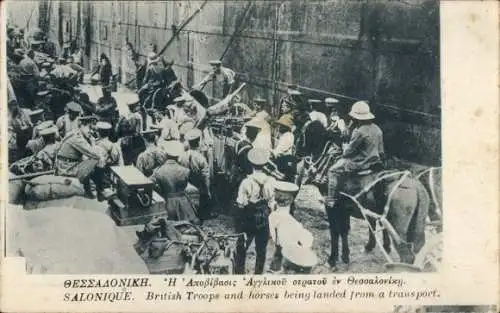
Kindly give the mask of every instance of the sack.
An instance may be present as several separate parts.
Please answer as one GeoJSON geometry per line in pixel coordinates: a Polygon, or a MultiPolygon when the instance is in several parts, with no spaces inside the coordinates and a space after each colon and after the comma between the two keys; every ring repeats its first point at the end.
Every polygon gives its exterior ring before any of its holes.
{"type": "Polygon", "coordinates": [[[35,178],[28,182],[26,186],[25,193],[26,199],[31,200],[42,201],[67,198],[74,196],[85,196],[85,191],[83,186],[77,178],[73,178],[51,175],[43,175],[35,178]]]}

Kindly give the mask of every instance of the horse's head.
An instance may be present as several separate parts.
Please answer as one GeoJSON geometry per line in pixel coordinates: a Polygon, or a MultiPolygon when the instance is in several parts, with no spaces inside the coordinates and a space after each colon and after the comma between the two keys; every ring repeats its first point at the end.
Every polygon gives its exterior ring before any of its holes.
{"type": "Polygon", "coordinates": [[[301,148],[308,154],[311,153],[314,157],[318,157],[325,145],[328,139],[327,130],[320,121],[311,121],[304,126],[302,133],[303,139],[301,148]]]}

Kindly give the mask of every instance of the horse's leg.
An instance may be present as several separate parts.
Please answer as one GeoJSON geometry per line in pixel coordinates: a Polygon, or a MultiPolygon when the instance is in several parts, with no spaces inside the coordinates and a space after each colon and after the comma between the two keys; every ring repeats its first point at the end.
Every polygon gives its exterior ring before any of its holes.
{"type": "Polygon", "coordinates": [[[341,233],[342,245],[342,260],[345,264],[349,264],[350,262],[350,252],[348,240],[348,232],[343,232],[341,233]]]}
{"type": "MultiPolygon", "coordinates": [[[[365,246],[365,252],[369,253],[372,252],[375,247],[376,243],[374,235],[370,229],[368,229],[369,236],[368,241],[368,242],[365,246]]],[[[376,224],[374,219],[372,218],[368,218],[368,222],[374,232],[376,228],[376,224]]]]}
{"type": "Polygon", "coordinates": [[[386,252],[389,253],[391,252],[391,240],[388,232],[385,228],[383,231],[383,247],[386,252]]]}
{"type": "Polygon", "coordinates": [[[334,212],[334,208],[331,208],[327,207],[326,209],[328,217],[330,234],[331,238],[331,252],[328,261],[329,265],[334,269],[336,268],[336,263],[338,260],[338,247],[339,233],[337,230],[335,220],[334,212]]]}

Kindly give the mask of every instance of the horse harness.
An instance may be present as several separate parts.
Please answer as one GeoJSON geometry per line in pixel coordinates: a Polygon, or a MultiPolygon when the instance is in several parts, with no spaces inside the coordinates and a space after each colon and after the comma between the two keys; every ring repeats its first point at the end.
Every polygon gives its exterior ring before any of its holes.
{"type": "MultiPolygon", "coordinates": [[[[376,179],[365,187],[355,195],[353,196],[343,192],[339,193],[348,198],[356,204],[360,211],[364,219],[367,223],[371,233],[375,234],[375,231],[369,222],[368,216],[376,220],[379,227],[379,231],[386,229],[391,233],[392,237],[396,243],[406,243],[397,232],[387,219],[387,215],[389,211],[391,201],[394,194],[402,185],[403,182],[411,175],[410,171],[383,171],[378,174],[376,179]],[[368,192],[380,182],[391,178],[400,177],[387,196],[386,204],[384,206],[384,210],[382,214],[378,214],[368,210],[358,201],[360,197],[368,192]]],[[[389,263],[393,262],[391,257],[384,249],[380,249],[389,263]]],[[[380,239],[376,236],[374,236],[377,243],[381,246],[380,239]]]]}

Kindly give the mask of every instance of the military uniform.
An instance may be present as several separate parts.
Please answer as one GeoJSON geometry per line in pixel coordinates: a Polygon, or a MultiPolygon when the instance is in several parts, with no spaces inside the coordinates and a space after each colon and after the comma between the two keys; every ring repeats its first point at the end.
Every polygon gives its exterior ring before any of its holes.
{"type": "Polygon", "coordinates": [[[63,137],[67,134],[78,130],[79,125],[79,121],[77,117],[80,113],[81,115],[83,111],[81,106],[75,102],[69,102],[66,106],[68,113],[61,116],[57,119],[56,124],[57,127],[61,136],[63,137]],[[76,118],[72,119],[70,118],[70,114],[74,114],[76,118]]]}
{"type": "Polygon", "coordinates": [[[29,116],[29,110],[18,107],[13,110],[9,110],[9,128],[12,130],[8,133],[13,135],[13,138],[9,139],[10,145],[15,144],[15,158],[16,160],[20,159],[24,157],[26,153],[26,146],[29,140],[32,135],[32,127],[31,120],[29,116]]]}
{"type": "Polygon", "coordinates": [[[213,71],[203,78],[201,82],[192,88],[196,89],[205,86],[208,82],[213,81],[212,94],[215,101],[218,101],[226,97],[231,91],[233,85],[235,81],[235,72],[232,70],[221,65],[221,61],[217,60],[209,62],[211,66],[218,68],[218,71],[213,71]]]}
{"type": "MultiPolygon", "coordinates": [[[[40,162],[41,167],[44,169],[51,169],[54,167],[54,163],[56,158],[56,154],[60,146],[60,142],[55,142],[44,145],[42,149],[35,153],[35,162],[40,162]]],[[[40,138],[44,143],[44,137],[52,135],[56,136],[57,132],[57,128],[54,126],[43,129],[40,132],[40,138]]]]}
{"type": "MultiPolygon", "coordinates": [[[[146,142],[146,148],[137,158],[136,167],[146,176],[151,176],[156,168],[162,165],[166,160],[166,156],[163,150],[154,143],[152,142],[146,142]]],[[[152,129],[154,130],[143,131],[142,134],[145,135],[157,134],[159,131],[159,129],[152,129]]]]}
{"type": "MultiPolygon", "coordinates": [[[[246,252],[252,241],[255,239],[256,258],[255,274],[263,274],[266,257],[266,251],[269,235],[269,223],[268,219],[270,207],[274,206],[274,188],[275,180],[269,176],[260,171],[256,171],[244,179],[239,187],[238,196],[236,202],[239,208],[239,211],[236,218],[236,232],[246,234],[246,241],[243,237],[238,238],[235,259],[235,273],[244,275],[245,271],[246,252]]],[[[268,162],[269,158],[269,154],[265,150],[257,149],[251,149],[248,154],[249,161],[255,166],[262,166],[268,162]]]]}
{"type": "Polygon", "coordinates": [[[40,133],[45,130],[54,127],[56,131],[55,132],[54,134],[57,138],[57,129],[54,124],[53,121],[46,121],[41,123],[33,128],[33,135],[32,139],[28,141],[27,146],[26,144],[27,148],[31,153],[31,154],[35,155],[43,149],[45,145],[45,143],[40,133]]]}
{"type": "Polygon", "coordinates": [[[39,77],[40,73],[38,67],[34,61],[26,55],[19,63],[19,68],[21,71],[21,78],[23,89],[22,95],[25,102],[25,106],[30,107],[34,107],[36,94],[37,90],[37,81],[39,77]]]}
{"type": "Polygon", "coordinates": [[[142,118],[140,113],[134,111],[139,102],[139,98],[135,93],[134,96],[127,104],[131,112],[124,116],[120,117],[116,127],[116,133],[119,139],[117,143],[120,147],[122,156],[123,156],[124,165],[129,165],[136,164],[138,155],[145,150],[145,144],[144,140],[141,136],[140,133],[142,129],[142,118]]]}
{"type": "Polygon", "coordinates": [[[167,150],[169,158],[163,165],[155,170],[150,178],[154,182],[157,191],[166,201],[166,207],[168,214],[168,218],[174,220],[186,220],[194,222],[198,220],[195,213],[194,208],[190,201],[187,197],[185,191],[188,183],[189,175],[189,169],[179,164],[176,159],[183,153],[183,148],[181,143],[177,141],[168,142],[167,150]]]}
{"type": "MultiPolygon", "coordinates": [[[[328,193],[326,201],[327,206],[332,207],[336,201],[338,194],[338,190],[342,183],[341,182],[346,174],[360,171],[370,169],[376,165],[382,165],[382,157],[384,153],[383,140],[383,135],[381,129],[373,123],[361,125],[353,130],[350,141],[343,149],[342,158],[337,161],[328,171],[328,193]]],[[[354,103],[349,114],[352,118],[361,121],[368,121],[374,119],[374,115],[370,111],[368,104],[362,101],[354,103]]]]}
{"type": "Polygon", "coordinates": [[[153,52],[148,55],[148,59],[149,63],[147,67],[145,75],[143,79],[142,85],[148,88],[159,86],[165,83],[165,75],[166,69],[164,65],[161,61],[159,57],[153,52]]]}
{"type": "MultiPolygon", "coordinates": [[[[210,167],[206,157],[202,153],[199,148],[193,149],[194,148],[189,148],[184,155],[179,158],[179,163],[190,170],[189,177],[189,182],[198,189],[200,196],[200,206],[198,216],[202,219],[209,217],[210,201],[210,167]]],[[[186,135],[185,139],[188,141],[199,140],[201,137],[201,131],[198,129],[191,129],[186,135]]]]}
{"type": "Polygon", "coordinates": [[[82,183],[85,179],[89,178],[101,157],[98,152],[82,134],[78,132],[70,132],[63,140],[57,153],[55,165],[56,175],[64,176],[77,177],[82,183]],[[83,158],[87,156],[87,160],[83,158]]]}
{"type": "Polygon", "coordinates": [[[98,165],[99,167],[114,166],[119,165],[120,161],[120,151],[116,144],[112,142],[107,138],[101,138],[96,141],[96,148],[101,156],[101,161],[98,165]]]}
{"type": "MultiPolygon", "coordinates": [[[[118,114],[117,103],[115,98],[111,96],[107,97],[103,97],[99,98],[97,102],[96,113],[99,117],[100,121],[106,122],[111,124],[112,126],[116,125],[116,121],[118,114]]],[[[105,88],[110,88],[109,86],[105,88]]]]}
{"type": "Polygon", "coordinates": [[[272,151],[273,156],[276,164],[279,171],[285,175],[285,180],[289,182],[295,182],[296,167],[297,159],[294,154],[294,136],[292,132],[293,124],[291,117],[287,115],[280,118],[276,123],[282,128],[286,128],[286,131],[280,134],[276,143],[275,147],[272,151]]]}

